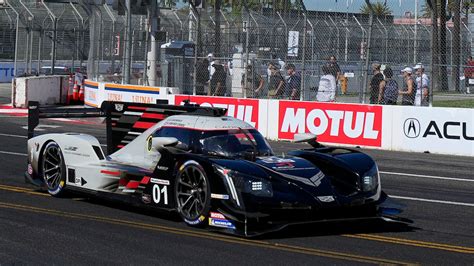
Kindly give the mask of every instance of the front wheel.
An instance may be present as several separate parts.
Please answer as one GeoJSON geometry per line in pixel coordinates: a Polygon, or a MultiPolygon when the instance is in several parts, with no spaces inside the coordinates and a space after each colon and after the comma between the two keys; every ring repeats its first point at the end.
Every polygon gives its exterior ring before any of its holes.
{"type": "Polygon", "coordinates": [[[205,225],[207,216],[210,208],[210,183],[205,171],[201,165],[198,162],[190,160],[181,165],[178,171],[175,186],[175,192],[178,212],[186,223],[191,226],[201,226],[205,225]]]}
{"type": "Polygon", "coordinates": [[[42,175],[48,191],[50,195],[59,197],[63,195],[64,193],[66,178],[66,168],[61,150],[59,146],[56,142],[52,141],[45,146],[42,154],[41,161],[41,166],[40,170],[42,175]]]}

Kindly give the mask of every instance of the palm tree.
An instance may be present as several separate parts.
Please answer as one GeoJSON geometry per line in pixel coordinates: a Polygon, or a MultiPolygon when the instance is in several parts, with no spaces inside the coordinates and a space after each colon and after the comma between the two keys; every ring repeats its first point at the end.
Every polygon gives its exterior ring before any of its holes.
{"type": "MultiPolygon", "coordinates": [[[[386,2],[382,3],[383,2],[376,2],[371,4],[374,12],[375,17],[376,16],[385,16],[390,15],[392,14],[392,10],[387,6],[386,2]]],[[[360,12],[363,14],[370,14],[370,10],[367,4],[365,4],[360,8],[360,12]]]]}

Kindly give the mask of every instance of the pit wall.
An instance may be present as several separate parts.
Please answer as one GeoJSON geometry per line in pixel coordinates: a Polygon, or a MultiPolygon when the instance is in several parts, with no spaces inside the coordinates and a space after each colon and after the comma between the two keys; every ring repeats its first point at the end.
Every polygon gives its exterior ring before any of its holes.
{"type": "MultiPolygon", "coordinates": [[[[170,104],[181,104],[185,100],[205,106],[219,107],[228,109],[227,115],[241,119],[256,127],[266,138],[273,140],[292,140],[295,133],[313,133],[317,135],[320,142],[335,146],[346,146],[370,148],[386,150],[414,152],[426,152],[453,155],[474,156],[474,109],[451,108],[392,106],[295,101],[275,100],[249,99],[222,97],[175,95],[167,92],[165,88],[159,88],[159,94],[144,93],[154,99],[167,99],[170,104]]],[[[142,102],[150,102],[148,98],[139,98],[143,92],[137,92],[128,86],[119,87],[124,90],[108,89],[107,84],[89,83],[90,86],[106,87],[96,94],[94,104],[86,100],[86,104],[96,106],[100,101],[96,98],[115,100],[142,102]],[[121,96],[111,95],[113,93],[121,96]]]]}
{"type": "Polygon", "coordinates": [[[84,83],[84,101],[86,105],[96,107],[100,106],[103,101],[135,102],[146,103],[156,103],[156,100],[161,99],[167,99],[170,95],[179,93],[179,89],[174,87],[152,87],[133,85],[124,85],[112,83],[98,82],[87,80],[84,83]]]}

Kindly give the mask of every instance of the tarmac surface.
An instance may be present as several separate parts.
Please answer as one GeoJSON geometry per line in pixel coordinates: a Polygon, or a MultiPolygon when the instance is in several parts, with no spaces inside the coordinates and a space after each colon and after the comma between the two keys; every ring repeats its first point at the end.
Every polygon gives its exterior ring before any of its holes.
{"type": "MultiPolygon", "coordinates": [[[[474,265],[474,230],[472,225],[474,216],[474,166],[472,157],[464,157],[417,153],[408,153],[373,150],[363,150],[375,159],[379,166],[383,190],[396,200],[408,206],[402,216],[414,220],[413,224],[388,223],[379,221],[324,223],[290,227],[280,232],[267,235],[254,239],[246,239],[190,228],[173,215],[134,209],[127,206],[84,197],[54,198],[25,183],[22,175],[26,169],[26,118],[0,113],[0,264],[179,264],[246,265],[251,264],[304,265],[327,264],[437,264],[474,265]]],[[[96,136],[101,143],[105,143],[105,126],[99,123],[79,124],[72,121],[44,120],[37,133],[42,134],[52,132],[81,132],[96,136]]],[[[305,146],[282,142],[271,142],[276,154],[305,146]]],[[[0,95],[0,103],[4,102],[0,95]]]]}

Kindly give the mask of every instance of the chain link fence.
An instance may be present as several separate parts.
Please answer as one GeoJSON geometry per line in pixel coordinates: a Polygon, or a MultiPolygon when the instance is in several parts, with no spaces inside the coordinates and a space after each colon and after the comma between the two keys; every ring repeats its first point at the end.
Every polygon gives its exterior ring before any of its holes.
{"type": "MultiPolygon", "coordinates": [[[[453,44],[454,34],[452,23],[448,23],[446,30],[446,46],[440,50],[440,56],[445,58],[445,64],[435,66],[435,72],[430,68],[434,53],[431,46],[432,30],[429,19],[421,19],[415,24],[414,18],[375,17],[371,28],[368,15],[347,13],[310,11],[306,13],[294,11],[283,14],[270,9],[229,13],[223,11],[182,9],[177,10],[161,8],[159,13],[161,30],[168,32],[166,42],[159,43],[161,47],[157,70],[157,85],[179,87],[183,94],[221,95],[237,97],[317,100],[318,92],[331,85],[331,79],[324,78],[330,73],[340,72],[334,80],[336,87],[332,100],[344,102],[370,102],[370,82],[374,76],[371,65],[377,63],[393,69],[393,77],[402,89],[404,82],[401,70],[421,63],[433,86],[435,95],[452,93],[459,97],[468,90],[466,79],[461,81],[459,88],[455,88],[455,79],[464,79],[463,70],[472,75],[465,62],[472,52],[472,25],[463,19],[460,30],[460,73],[454,73],[457,53],[453,44]],[[434,73],[446,73],[447,83],[442,80],[434,73]],[[329,61],[330,56],[335,58],[339,68],[329,61]],[[370,49],[367,41],[371,31],[370,49]],[[329,64],[333,66],[323,70],[329,64]]],[[[27,0],[8,0],[9,7],[0,10],[0,61],[16,60],[19,73],[35,74],[53,64],[75,70],[87,71],[92,79],[122,83],[126,29],[125,16],[121,16],[107,5],[85,7],[80,5],[51,3],[27,0]]],[[[133,15],[131,35],[131,83],[145,85],[149,84],[146,61],[150,47],[149,24],[146,15],[133,15]]]]}

